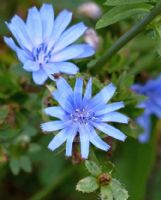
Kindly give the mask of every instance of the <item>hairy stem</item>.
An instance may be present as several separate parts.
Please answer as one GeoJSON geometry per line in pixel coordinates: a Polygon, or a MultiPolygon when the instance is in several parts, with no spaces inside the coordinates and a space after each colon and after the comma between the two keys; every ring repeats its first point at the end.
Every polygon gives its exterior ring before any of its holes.
{"type": "Polygon", "coordinates": [[[161,13],[161,0],[152,10],[148,15],[137,24],[134,26],[127,32],[118,39],[112,46],[112,47],[107,50],[103,56],[98,59],[95,60],[90,62],[88,65],[89,68],[91,68],[91,72],[95,72],[98,67],[99,69],[99,70],[106,64],[108,60],[124,46],[132,39],[138,34],[142,31],[143,31],[146,26],[158,15],[161,13]]]}

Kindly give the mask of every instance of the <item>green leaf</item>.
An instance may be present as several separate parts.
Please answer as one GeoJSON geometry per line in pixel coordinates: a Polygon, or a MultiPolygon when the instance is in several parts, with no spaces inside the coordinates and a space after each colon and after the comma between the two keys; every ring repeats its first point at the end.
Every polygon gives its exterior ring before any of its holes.
{"type": "Polygon", "coordinates": [[[129,196],[127,190],[125,190],[119,181],[115,179],[112,179],[111,183],[110,184],[111,189],[114,197],[116,200],[127,200],[129,196]]]}
{"type": "Polygon", "coordinates": [[[29,152],[32,153],[37,152],[41,150],[41,146],[38,144],[34,143],[30,143],[29,148],[29,152]]]}
{"type": "MultiPolygon", "coordinates": [[[[156,153],[156,149],[157,133],[155,130],[153,135],[152,133],[152,137],[149,143],[145,144],[141,144],[137,141],[133,139],[129,138],[127,139],[126,144],[122,145],[121,143],[119,150],[119,154],[121,155],[117,160],[116,166],[119,166],[119,171],[117,175],[122,181],[126,186],[129,192],[130,198],[130,200],[143,199],[145,199],[146,187],[149,176],[154,165],[156,153]]],[[[151,124],[155,124],[154,122],[151,124]]],[[[151,129],[154,130],[154,128],[151,129]]]]}
{"type": "Polygon", "coordinates": [[[4,106],[0,107],[0,122],[3,122],[8,115],[9,111],[9,110],[8,106],[4,106]]]}
{"type": "Polygon", "coordinates": [[[79,181],[76,187],[76,190],[80,191],[84,193],[90,193],[96,191],[99,187],[99,185],[96,178],[91,176],[90,176],[88,177],[87,177],[79,181]]]}
{"type": "Polygon", "coordinates": [[[100,192],[101,196],[100,195],[101,199],[102,200],[113,200],[113,195],[110,187],[108,186],[110,185],[104,185],[106,186],[101,186],[101,194],[100,192]]]}
{"type": "Polygon", "coordinates": [[[31,162],[29,157],[27,156],[22,156],[20,159],[20,165],[21,167],[24,171],[29,173],[29,171],[30,173],[32,169],[31,166],[31,162]]]}
{"type": "Polygon", "coordinates": [[[101,169],[96,163],[92,161],[86,160],[85,163],[85,165],[87,169],[89,172],[90,173],[92,174],[90,175],[96,176],[96,177],[100,175],[102,173],[101,169]]]}
{"type": "Polygon", "coordinates": [[[11,157],[9,165],[11,170],[14,175],[18,175],[20,171],[20,164],[18,159],[12,158],[11,157]]]}
{"type": "Polygon", "coordinates": [[[158,159],[156,163],[156,166],[158,166],[158,167],[155,167],[155,173],[153,175],[152,180],[153,188],[151,191],[150,189],[148,195],[149,199],[156,200],[160,200],[161,194],[161,188],[160,190],[161,182],[161,168],[159,166],[161,166],[161,161],[158,159]]]}
{"type": "Polygon", "coordinates": [[[148,4],[136,4],[132,5],[127,5],[115,7],[111,9],[106,13],[103,16],[97,23],[96,26],[97,29],[109,26],[109,25],[113,24],[122,20],[133,16],[139,14],[144,13],[148,13],[153,6],[152,6],[148,4]]]}
{"type": "Polygon", "coordinates": [[[106,5],[111,6],[126,5],[140,3],[155,3],[159,0],[106,0],[105,6],[106,5]]]}

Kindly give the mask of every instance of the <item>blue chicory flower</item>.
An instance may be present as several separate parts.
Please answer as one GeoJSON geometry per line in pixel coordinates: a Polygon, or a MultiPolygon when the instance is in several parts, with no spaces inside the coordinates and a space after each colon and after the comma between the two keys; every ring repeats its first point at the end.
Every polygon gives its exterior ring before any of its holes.
{"type": "Polygon", "coordinates": [[[11,37],[4,37],[6,44],[13,50],[17,53],[18,59],[23,63],[23,68],[27,71],[32,72],[32,76],[35,83],[41,85],[46,81],[48,77],[54,79],[52,75],[56,73],[76,74],[79,68],[74,64],[68,61],[72,59],[79,59],[88,57],[94,54],[95,52],[92,47],[87,44],[71,44],[74,42],[81,36],[84,34],[87,28],[83,23],[79,23],[70,27],[66,30],[65,30],[71,21],[72,17],[72,13],[66,10],[59,13],[59,14],[54,21],[54,14],[53,7],[49,4],[43,4],[39,11],[36,7],[33,7],[29,10],[27,18],[26,23],[18,16],[16,15],[12,18],[10,23],[6,23],[8,28],[12,33],[17,42],[17,46],[11,37]]]}
{"type": "Polygon", "coordinates": [[[150,137],[151,127],[151,115],[155,115],[156,117],[161,118],[161,76],[158,77],[158,78],[154,80],[150,80],[145,84],[144,85],[136,84],[132,86],[132,90],[147,97],[147,99],[138,105],[139,108],[143,108],[144,109],[144,113],[136,119],[137,123],[144,129],[144,132],[138,136],[140,137],[138,138],[140,142],[144,143],[148,141],[150,137]]]}
{"type": "Polygon", "coordinates": [[[81,148],[81,155],[84,159],[88,158],[90,142],[98,148],[106,151],[111,147],[101,139],[95,129],[105,133],[105,134],[122,141],[126,140],[126,136],[119,130],[106,123],[109,122],[128,123],[128,117],[116,111],[124,107],[124,102],[109,103],[107,104],[114,94],[116,89],[116,88],[112,83],[103,88],[99,93],[92,97],[92,79],[89,79],[83,96],[82,97],[83,89],[83,78],[77,78],[75,84],[74,91],[70,86],[65,79],[61,78],[56,81],[57,86],[57,90],[53,92],[53,96],[56,101],[60,104],[60,106],[48,107],[44,111],[47,115],[58,118],[58,120],[48,122],[41,124],[41,127],[44,132],[51,132],[61,130],[52,140],[49,144],[48,148],[53,151],[66,141],[66,156],[72,156],[72,144],[75,138],[75,137],[79,135],[81,148]]]}

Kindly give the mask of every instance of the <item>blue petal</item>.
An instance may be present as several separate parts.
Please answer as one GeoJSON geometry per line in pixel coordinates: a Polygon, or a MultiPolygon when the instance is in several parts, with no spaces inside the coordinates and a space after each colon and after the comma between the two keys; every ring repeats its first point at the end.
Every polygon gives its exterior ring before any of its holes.
{"type": "Polygon", "coordinates": [[[59,71],[63,73],[68,74],[75,75],[79,70],[79,69],[75,64],[68,62],[57,62],[59,63],[54,63],[54,64],[59,71]]]}
{"type": "Polygon", "coordinates": [[[31,38],[33,43],[36,45],[37,45],[41,44],[43,40],[42,39],[42,28],[41,17],[39,12],[37,8],[35,7],[31,7],[33,8],[29,9],[26,23],[30,37],[31,38]]]}
{"type": "Polygon", "coordinates": [[[66,61],[72,59],[78,58],[80,54],[81,55],[84,51],[84,45],[79,45],[73,44],[75,45],[72,45],[68,47],[67,47],[61,51],[57,53],[53,54],[50,60],[50,62],[61,62],[66,61]]]}
{"type": "Polygon", "coordinates": [[[56,149],[66,141],[68,134],[67,129],[64,129],[62,130],[54,137],[50,143],[49,142],[48,148],[53,151],[56,149]]]}
{"type": "Polygon", "coordinates": [[[99,130],[112,137],[119,140],[124,141],[125,141],[126,137],[124,133],[123,133],[119,130],[115,128],[110,125],[103,123],[98,123],[92,122],[93,125],[99,130]]]}
{"type": "Polygon", "coordinates": [[[128,123],[129,119],[128,117],[118,112],[112,112],[107,114],[106,114],[100,117],[101,121],[106,122],[113,122],[124,123],[128,123]]]}
{"type": "Polygon", "coordinates": [[[7,45],[14,51],[15,51],[16,53],[19,48],[15,43],[13,39],[10,37],[4,37],[4,40],[7,45]]]}
{"type": "Polygon", "coordinates": [[[146,109],[150,111],[149,112],[153,113],[154,114],[159,118],[161,118],[161,107],[156,105],[154,102],[150,102],[150,103],[146,105],[146,109]],[[148,108],[148,106],[149,106],[149,107],[148,108]]]}
{"type": "Polygon", "coordinates": [[[49,77],[50,79],[55,81],[55,79],[53,75],[56,73],[59,73],[59,69],[54,65],[56,64],[50,63],[45,63],[47,64],[43,64],[43,66],[42,66],[44,71],[49,77]]]}
{"type": "Polygon", "coordinates": [[[62,97],[63,98],[68,98],[73,92],[71,87],[64,78],[61,78],[57,80],[56,83],[58,90],[62,97]]]}
{"type": "Polygon", "coordinates": [[[81,157],[85,159],[87,159],[89,154],[89,147],[90,143],[89,140],[89,136],[88,134],[86,125],[80,125],[79,128],[80,143],[81,147],[81,157]]]}
{"type": "Polygon", "coordinates": [[[74,103],[77,108],[81,108],[82,100],[83,85],[83,79],[81,78],[77,78],[76,81],[74,89],[74,103]]]}
{"type": "Polygon", "coordinates": [[[91,56],[95,54],[95,50],[90,46],[87,44],[81,44],[83,49],[83,51],[76,59],[86,58],[91,56]]]}
{"type": "Polygon", "coordinates": [[[57,106],[58,107],[48,107],[44,109],[44,111],[47,115],[61,119],[64,119],[65,115],[65,113],[63,109],[61,107],[57,106]]]}
{"type": "Polygon", "coordinates": [[[54,98],[60,105],[63,109],[69,113],[72,113],[73,109],[72,105],[71,104],[68,99],[64,98],[58,91],[54,91],[52,94],[54,98]]]}
{"type": "Polygon", "coordinates": [[[110,149],[110,146],[100,138],[92,126],[89,126],[89,131],[88,135],[89,133],[90,142],[95,146],[98,148],[103,150],[106,151],[110,149]]]}
{"type": "Polygon", "coordinates": [[[27,71],[31,72],[38,71],[40,68],[39,64],[33,61],[29,60],[27,60],[23,66],[23,68],[27,71]]]}
{"type": "Polygon", "coordinates": [[[50,40],[48,46],[48,51],[50,51],[53,46],[57,40],[58,40],[60,36],[69,24],[71,21],[72,17],[72,13],[66,10],[62,10],[64,11],[60,12],[56,19],[54,23],[54,26],[51,37],[50,36],[50,40]]]}
{"type": "Polygon", "coordinates": [[[18,43],[21,47],[21,48],[26,49],[26,48],[31,51],[33,46],[29,36],[28,33],[28,29],[27,31],[25,23],[22,20],[21,18],[16,15],[12,18],[11,23],[6,23],[6,24],[16,39],[18,43]]]}
{"type": "Polygon", "coordinates": [[[114,103],[108,104],[103,107],[103,109],[100,109],[95,112],[96,117],[97,116],[105,114],[111,112],[118,110],[124,107],[124,103],[122,102],[118,102],[114,103]]]}
{"type": "Polygon", "coordinates": [[[77,134],[77,132],[78,128],[75,126],[71,127],[70,126],[68,130],[67,131],[68,135],[66,145],[66,155],[67,157],[72,156],[72,146],[74,139],[77,134]]]}
{"type": "Polygon", "coordinates": [[[99,104],[105,104],[111,99],[114,94],[116,90],[116,88],[112,83],[102,89],[98,94],[93,97],[90,103],[90,107],[94,109],[99,106],[101,105],[99,104]]]}
{"type": "Polygon", "coordinates": [[[67,124],[62,121],[48,121],[50,122],[42,123],[41,126],[42,131],[47,132],[51,132],[56,131],[62,129],[66,126],[66,125],[67,124]]]}
{"type": "Polygon", "coordinates": [[[160,89],[161,79],[160,75],[158,78],[153,80],[149,80],[146,84],[141,87],[143,88],[142,92],[144,92],[148,91],[153,90],[153,91],[157,89],[160,89]]]}
{"type": "Polygon", "coordinates": [[[150,137],[151,127],[151,121],[150,116],[148,113],[147,115],[145,111],[142,116],[141,114],[141,116],[137,118],[137,122],[144,130],[142,134],[141,135],[140,134],[138,138],[141,143],[145,143],[149,141],[150,137]]]}
{"type": "Polygon", "coordinates": [[[4,40],[7,45],[13,50],[16,52],[19,59],[22,63],[24,63],[28,60],[32,60],[32,56],[29,55],[28,52],[21,49],[17,46],[16,45],[12,38],[4,37],[4,40]]]}
{"type": "Polygon", "coordinates": [[[49,38],[51,35],[53,29],[54,23],[54,14],[52,5],[48,4],[43,4],[40,10],[40,14],[42,23],[42,29],[43,39],[45,40],[49,39],[49,38]]]}
{"type": "Polygon", "coordinates": [[[78,39],[87,29],[87,28],[83,23],[79,23],[75,25],[74,25],[64,32],[56,43],[54,48],[53,53],[57,52],[68,46],[78,39]]]}
{"type": "Polygon", "coordinates": [[[38,71],[32,73],[32,75],[33,79],[36,84],[40,85],[44,84],[44,83],[47,79],[48,77],[46,73],[40,68],[38,71]]]}
{"type": "Polygon", "coordinates": [[[90,78],[87,84],[86,89],[84,95],[84,99],[85,101],[90,99],[92,96],[92,78],[90,78]]]}

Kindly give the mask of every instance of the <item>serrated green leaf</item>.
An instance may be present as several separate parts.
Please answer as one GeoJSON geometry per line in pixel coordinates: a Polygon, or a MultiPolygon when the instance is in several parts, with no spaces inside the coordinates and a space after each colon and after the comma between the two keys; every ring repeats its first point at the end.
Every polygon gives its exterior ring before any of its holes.
{"type": "Polygon", "coordinates": [[[97,29],[109,26],[110,25],[120,21],[127,18],[131,17],[135,15],[144,13],[148,13],[153,6],[152,6],[148,4],[136,4],[132,5],[128,5],[118,6],[113,8],[103,15],[103,17],[97,22],[96,27],[97,29]]]}
{"type": "Polygon", "coordinates": [[[76,187],[76,190],[80,191],[84,193],[90,193],[96,191],[99,187],[99,183],[98,185],[97,179],[91,176],[87,177],[79,181],[76,187]]]}
{"type": "Polygon", "coordinates": [[[110,185],[104,185],[106,186],[101,186],[101,191],[100,196],[101,194],[100,198],[101,196],[101,200],[113,200],[113,195],[110,187],[108,186],[110,185]]]}
{"type": "Polygon", "coordinates": [[[12,158],[11,157],[9,165],[11,170],[14,175],[18,175],[20,170],[20,163],[18,159],[12,158]]]}
{"type": "Polygon", "coordinates": [[[24,171],[29,173],[29,171],[30,173],[32,169],[31,166],[31,162],[29,157],[27,156],[22,156],[20,159],[20,166],[24,171]]]}
{"type": "Polygon", "coordinates": [[[111,6],[126,5],[140,3],[155,3],[159,0],[106,0],[105,6],[106,5],[111,6]]]}
{"type": "Polygon", "coordinates": [[[96,163],[92,161],[86,160],[85,165],[86,167],[89,172],[90,173],[92,173],[90,174],[94,176],[98,176],[102,173],[101,169],[96,163]]]}
{"type": "Polygon", "coordinates": [[[127,200],[129,196],[127,190],[123,188],[123,187],[119,181],[115,179],[112,179],[111,184],[110,182],[110,187],[112,191],[113,195],[113,197],[117,200],[127,200]]]}

